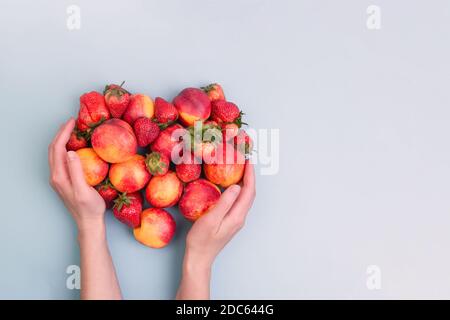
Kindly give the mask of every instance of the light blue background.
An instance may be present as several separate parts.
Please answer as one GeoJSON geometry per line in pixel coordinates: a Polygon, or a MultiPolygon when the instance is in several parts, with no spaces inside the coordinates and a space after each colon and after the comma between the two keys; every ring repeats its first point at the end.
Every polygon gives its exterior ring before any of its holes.
{"type": "MultiPolygon", "coordinates": [[[[67,1],[34,1],[2,0],[0,10],[0,133],[3,142],[0,153],[0,192],[2,196],[0,234],[0,298],[78,298],[79,292],[66,289],[66,266],[79,263],[75,228],[70,216],[48,185],[47,147],[60,124],[77,111],[79,95],[89,90],[101,90],[106,83],[126,80],[130,91],[171,98],[183,87],[203,85],[211,81],[222,82],[229,98],[239,103],[246,113],[246,120],[256,128],[279,128],[281,137],[280,170],[276,176],[258,176],[256,202],[242,231],[222,253],[215,264],[212,282],[212,298],[450,298],[450,215],[449,208],[450,180],[449,120],[450,116],[449,63],[450,5],[449,1],[364,0],[330,1],[267,0],[67,1]],[[381,6],[381,30],[373,31],[366,29],[366,8],[372,4],[381,6]],[[378,265],[382,273],[382,290],[370,291],[366,286],[366,267],[378,265]],[[66,26],[66,9],[71,3],[81,7],[81,30],[69,31],[66,26]]],[[[187,225],[175,211],[179,230],[172,244],[164,250],[152,250],[138,244],[127,228],[108,215],[107,223],[109,243],[125,298],[173,298],[178,284],[187,225]]]]}

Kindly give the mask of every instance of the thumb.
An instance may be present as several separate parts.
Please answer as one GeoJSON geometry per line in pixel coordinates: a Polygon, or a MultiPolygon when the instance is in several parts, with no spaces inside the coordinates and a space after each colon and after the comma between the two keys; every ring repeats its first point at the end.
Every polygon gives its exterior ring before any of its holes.
{"type": "Polygon", "coordinates": [[[82,188],[86,187],[87,185],[84,175],[82,165],[79,157],[77,153],[73,151],[69,151],[68,153],[67,151],[67,160],[70,178],[72,183],[72,185],[75,189],[82,188]]]}
{"type": "Polygon", "coordinates": [[[231,208],[234,203],[239,195],[242,188],[238,185],[231,185],[223,192],[219,200],[212,210],[205,216],[211,219],[223,220],[223,218],[231,208]]]}

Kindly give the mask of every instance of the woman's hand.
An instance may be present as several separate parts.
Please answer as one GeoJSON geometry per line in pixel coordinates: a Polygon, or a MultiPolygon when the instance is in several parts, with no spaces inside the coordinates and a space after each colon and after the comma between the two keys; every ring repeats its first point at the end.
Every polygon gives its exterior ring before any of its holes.
{"type": "Polygon", "coordinates": [[[233,185],[225,190],[216,206],[209,212],[196,221],[187,235],[182,280],[177,295],[177,299],[209,299],[209,284],[211,268],[215,258],[223,248],[244,225],[247,214],[250,209],[255,198],[255,177],[253,165],[247,162],[244,175],[242,187],[238,185],[233,185]]]}
{"type": "Polygon", "coordinates": [[[60,129],[49,147],[48,157],[50,169],[50,184],[59,195],[67,208],[71,213],[78,227],[79,234],[81,273],[81,299],[121,299],[121,293],[111,256],[108,250],[104,220],[105,208],[105,203],[103,199],[93,187],[89,186],[85,180],[81,162],[76,152],[66,150],[66,146],[76,122],[71,119],[60,128],[60,129]]]}
{"type": "Polygon", "coordinates": [[[71,117],[60,129],[48,149],[48,157],[50,169],[50,183],[53,188],[59,195],[67,208],[71,213],[77,225],[80,232],[101,226],[104,224],[105,203],[103,199],[94,188],[88,185],[85,180],[80,160],[76,152],[70,151],[66,152],[66,146],[76,122],[71,117]]]}

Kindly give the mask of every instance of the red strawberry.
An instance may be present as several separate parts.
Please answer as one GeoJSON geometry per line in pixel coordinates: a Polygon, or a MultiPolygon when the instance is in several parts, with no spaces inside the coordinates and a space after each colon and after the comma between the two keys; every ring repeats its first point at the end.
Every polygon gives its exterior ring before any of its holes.
{"type": "Polygon", "coordinates": [[[220,84],[216,83],[214,83],[207,86],[203,87],[200,88],[207,94],[211,101],[220,100],[225,100],[225,96],[222,88],[220,84]]]}
{"type": "Polygon", "coordinates": [[[155,100],[155,117],[158,123],[163,124],[165,124],[173,122],[177,120],[178,116],[178,112],[174,105],[163,99],[164,98],[157,97],[155,100]]]}
{"type": "Polygon", "coordinates": [[[148,171],[154,176],[160,176],[164,175],[168,172],[170,163],[169,158],[165,154],[157,152],[153,152],[149,154],[148,153],[146,160],[145,160],[147,168],[148,171]]]}
{"type": "Polygon", "coordinates": [[[105,201],[106,207],[108,208],[112,208],[114,200],[118,197],[118,193],[116,189],[113,187],[108,178],[106,178],[102,183],[97,186],[96,187],[96,188],[98,192],[102,197],[105,201]]]}
{"type": "Polygon", "coordinates": [[[102,94],[94,91],[87,93],[83,94],[80,98],[80,107],[77,122],[77,126],[80,131],[87,131],[97,126],[106,120],[110,118],[110,114],[108,108],[106,107],[105,100],[102,94]]]}
{"type": "Polygon", "coordinates": [[[84,148],[87,146],[87,142],[86,135],[78,130],[77,128],[74,128],[68,141],[66,145],[66,146],[67,151],[75,151],[79,149],[84,148]]]}
{"type": "Polygon", "coordinates": [[[195,164],[194,157],[191,153],[190,155],[186,161],[177,165],[176,166],[176,173],[179,179],[184,182],[187,183],[196,180],[200,177],[202,168],[200,164],[196,163],[195,164]]]}
{"type": "Polygon", "coordinates": [[[218,143],[222,142],[223,137],[222,136],[221,127],[215,121],[209,120],[204,122],[202,129],[202,141],[198,142],[195,139],[194,133],[191,128],[191,141],[193,142],[192,147],[194,154],[197,159],[201,159],[205,160],[205,156],[209,155],[213,151],[215,147],[218,143]]]}
{"type": "Polygon", "coordinates": [[[246,155],[247,155],[251,154],[253,147],[253,142],[249,135],[244,131],[246,130],[240,130],[238,134],[234,139],[233,141],[236,148],[238,150],[242,153],[246,155]]]}
{"type": "Polygon", "coordinates": [[[113,213],[118,220],[132,228],[137,228],[140,224],[140,217],[142,210],[143,202],[143,198],[139,192],[137,192],[128,194],[124,193],[120,194],[114,202],[113,213]]]}
{"type": "Polygon", "coordinates": [[[137,140],[139,147],[146,147],[156,139],[160,133],[160,129],[158,125],[150,119],[145,117],[141,117],[136,120],[133,125],[134,130],[137,140]]]}
{"type": "Polygon", "coordinates": [[[110,112],[112,117],[117,118],[121,118],[123,114],[127,108],[130,101],[130,93],[123,88],[122,89],[123,81],[120,86],[115,84],[111,84],[106,86],[104,92],[105,102],[110,112]]]}
{"type": "Polygon", "coordinates": [[[236,104],[223,100],[216,100],[212,102],[212,106],[211,119],[219,124],[224,123],[222,122],[229,123],[237,123],[240,127],[241,121],[241,113],[239,109],[236,104]]]}

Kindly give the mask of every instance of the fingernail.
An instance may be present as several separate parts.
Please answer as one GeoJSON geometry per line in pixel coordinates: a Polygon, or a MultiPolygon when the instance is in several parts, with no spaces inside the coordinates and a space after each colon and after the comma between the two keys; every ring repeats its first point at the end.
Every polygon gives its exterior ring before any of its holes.
{"type": "Polygon", "coordinates": [[[239,185],[231,185],[229,188],[231,192],[236,193],[236,194],[240,192],[240,188],[241,189],[239,185]]]}
{"type": "Polygon", "coordinates": [[[74,160],[76,157],[76,155],[74,151],[68,151],[67,154],[69,160],[74,160]]]}

